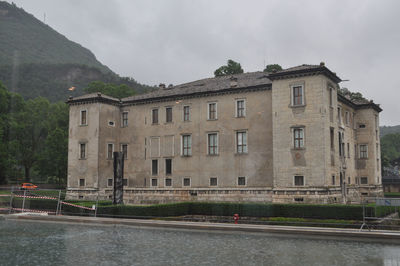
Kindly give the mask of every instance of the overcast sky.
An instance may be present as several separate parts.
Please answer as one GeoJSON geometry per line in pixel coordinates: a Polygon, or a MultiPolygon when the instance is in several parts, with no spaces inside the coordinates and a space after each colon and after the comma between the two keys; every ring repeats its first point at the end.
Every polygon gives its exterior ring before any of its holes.
{"type": "Polygon", "coordinates": [[[240,62],[245,72],[258,71],[263,69],[265,64],[277,63],[285,68],[302,64],[318,64],[322,61],[341,78],[351,80],[340,84],[354,91],[359,91],[366,97],[381,105],[384,110],[381,114],[381,125],[400,125],[400,101],[399,97],[400,81],[399,67],[400,59],[400,0],[322,1],[281,1],[219,1],[162,0],[156,1],[106,0],[13,0],[16,4],[42,21],[46,13],[46,23],[65,36],[91,50],[96,56],[98,60],[120,75],[132,77],[143,84],[156,85],[160,83],[177,84],[213,76],[214,70],[230,59],[240,62]]]}

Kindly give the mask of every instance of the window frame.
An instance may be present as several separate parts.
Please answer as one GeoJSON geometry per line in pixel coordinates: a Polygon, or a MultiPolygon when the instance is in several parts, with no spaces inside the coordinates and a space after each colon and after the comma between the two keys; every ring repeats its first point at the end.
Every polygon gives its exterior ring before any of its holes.
{"type": "Polygon", "coordinates": [[[82,160],[87,159],[87,147],[86,149],[87,143],[85,142],[79,142],[79,159],[82,160]],[[82,157],[82,147],[84,147],[83,152],[84,157],[83,155],[82,157]]]}
{"type": "Polygon", "coordinates": [[[210,177],[209,180],[209,186],[212,187],[218,187],[218,178],[216,177],[210,177]],[[212,184],[212,179],[214,181],[215,179],[215,184],[212,184]]]}
{"type": "Polygon", "coordinates": [[[88,124],[88,114],[87,109],[83,109],[81,110],[80,111],[80,121],[79,125],[82,126],[87,126],[88,124]],[[82,114],[85,113],[85,123],[83,123],[83,119],[81,118],[83,118],[82,114]]]}
{"type": "Polygon", "coordinates": [[[291,83],[290,88],[291,94],[290,92],[291,98],[291,106],[294,107],[298,107],[305,106],[305,86],[306,85],[297,83],[298,84],[292,84],[291,83]],[[301,103],[296,103],[296,99],[300,98],[298,97],[300,96],[296,95],[295,89],[297,88],[301,88],[301,93],[300,97],[301,103]]]}
{"type": "Polygon", "coordinates": [[[152,159],[151,162],[151,175],[152,177],[160,175],[159,174],[159,166],[158,159],[152,159]],[[156,165],[154,163],[155,161],[156,163],[156,165]],[[155,170],[155,165],[156,167],[156,168],[155,170]]]}
{"type": "Polygon", "coordinates": [[[79,181],[79,187],[85,187],[86,185],[86,179],[84,178],[80,178],[79,181]],[[82,182],[83,179],[83,185],[81,184],[82,182]]]}
{"type": "Polygon", "coordinates": [[[247,178],[244,176],[239,176],[237,179],[237,186],[243,187],[247,186],[247,178]],[[244,182],[244,184],[240,184],[240,179],[243,178],[244,182]]]}
{"type": "Polygon", "coordinates": [[[125,160],[129,159],[128,158],[128,144],[126,143],[121,143],[120,145],[120,149],[123,154],[124,161],[125,160]],[[124,150],[124,146],[126,146],[126,150],[124,150]]]}
{"type": "Polygon", "coordinates": [[[368,144],[359,144],[359,149],[358,147],[359,153],[359,159],[368,159],[368,144]],[[362,149],[362,147],[365,147],[365,150],[362,149]]]}
{"type": "Polygon", "coordinates": [[[294,175],[293,178],[293,185],[296,187],[304,187],[305,185],[305,176],[303,175],[294,175]],[[296,177],[302,177],[302,183],[301,185],[297,185],[296,182],[296,177]]]}
{"type": "Polygon", "coordinates": [[[207,105],[207,120],[217,120],[218,118],[218,106],[217,102],[208,102],[207,105]],[[210,106],[215,106],[215,110],[211,110],[210,106]],[[214,114],[214,117],[211,116],[211,114],[214,114]]]}
{"type": "Polygon", "coordinates": [[[190,134],[182,134],[181,137],[181,156],[187,157],[192,156],[192,135],[190,134]],[[187,146],[185,146],[185,140],[187,137],[189,141],[187,146]]]}
{"type": "Polygon", "coordinates": [[[183,106],[183,120],[184,122],[188,122],[191,121],[191,107],[190,105],[187,105],[183,106]],[[187,109],[187,113],[186,111],[187,109]]]}
{"type": "Polygon", "coordinates": [[[172,106],[169,106],[165,107],[165,118],[166,123],[172,123],[173,121],[173,108],[172,106]]]}
{"type": "Polygon", "coordinates": [[[128,127],[128,113],[130,112],[126,111],[123,111],[121,114],[121,127],[128,127]]]}
{"type": "Polygon", "coordinates": [[[159,124],[159,108],[152,108],[151,111],[152,125],[156,125],[159,124]]]}
{"type": "Polygon", "coordinates": [[[191,178],[189,177],[183,177],[182,180],[182,187],[191,187],[191,178]],[[189,184],[187,185],[185,185],[185,180],[189,180],[189,184]]]}
{"type": "Polygon", "coordinates": [[[235,133],[235,144],[236,154],[248,154],[248,130],[237,130],[235,133]],[[239,144],[239,135],[241,135],[241,143],[243,144],[239,144]],[[245,144],[243,140],[243,139],[245,139],[245,144]],[[245,136],[245,138],[242,137],[245,136]],[[238,148],[241,147],[241,149],[238,148]]]}
{"type": "Polygon", "coordinates": [[[107,160],[112,160],[114,157],[114,152],[115,150],[114,151],[115,146],[114,148],[114,143],[107,143],[106,147],[107,155],[107,160]],[[109,156],[110,154],[110,149],[109,151],[110,144],[112,148],[111,153],[111,157],[109,156]]]}
{"type": "Polygon", "coordinates": [[[210,132],[208,133],[207,134],[207,155],[214,156],[219,155],[219,136],[218,132],[210,132]],[[214,146],[210,146],[210,138],[211,136],[215,136],[214,146]]]}
{"type": "Polygon", "coordinates": [[[165,158],[165,175],[172,175],[172,166],[173,168],[172,163],[172,158],[165,158]],[[167,167],[168,166],[167,161],[170,161],[170,165],[171,166],[167,167]],[[168,170],[167,172],[168,168],[170,168],[170,169],[169,173],[168,170]]]}
{"type": "Polygon", "coordinates": [[[364,176],[363,176],[359,178],[359,184],[362,185],[368,185],[369,183],[368,177],[364,176]],[[363,182],[363,180],[366,180],[366,182],[363,182]]]}
{"type": "Polygon", "coordinates": [[[293,149],[298,150],[304,149],[305,147],[305,127],[301,126],[299,127],[292,127],[292,145],[293,149]],[[301,136],[300,137],[296,137],[296,132],[301,132],[301,136]],[[297,145],[298,142],[298,147],[297,145]]]}
{"type": "Polygon", "coordinates": [[[168,177],[167,176],[164,180],[164,186],[167,187],[173,187],[173,182],[172,178],[168,177]],[[167,185],[167,180],[170,180],[170,185],[167,185]]]}
{"type": "Polygon", "coordinates": [[[158,178],[154,177],[151,177],[150,180],[150,186],[153,187],[158,187],[159,183],[158,185],[158,178]],[[154,179],[156,184],[154,185],[153,183],[154,179]]]}
{"type": "Polygon", "coordinates": [[[235,102],[235,117],[238,118],[242,118],[246,117],[246,99],[236,99],[235,102]],[[243,102],[243,106],[239,108],[239,102],[243,102]]]}

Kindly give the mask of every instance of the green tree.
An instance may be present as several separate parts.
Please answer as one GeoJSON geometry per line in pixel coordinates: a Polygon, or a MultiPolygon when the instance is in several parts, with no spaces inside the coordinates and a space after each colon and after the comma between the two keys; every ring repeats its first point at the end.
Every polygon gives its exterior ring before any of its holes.
{"type": "Polygon", "coordinates": [[[391,161],[400,157],[400,133],[395,133],[397,134],[388,134],[381,138],[381,156],[383,162],[383,158],[384,159],[390,162],[391,161]]]}
{"type": "Polygon", "coordinates": [[[15,117],[20,111],[23,107],[24,102],[21,96],[17,94],[11,93],[0,83],[0,184],[6,183],[9,177],[17,177],[19,174],[19,169],[15,155],[14,149],[15,135],[12,129],[12,125],[16,123],[15,117]]]}
{"type": "Polygon", "coordinates": [[[240,64],[241,63],[236,62],[232,60],[228,60],[227,63],[227,65],[222,66],[216,70],[215,71],[214,73],[215,77],[222,76],[226,75],[239,74],[244,72],[240,64]]]}
{"type": "Polygon", "coordinates": [[[353,101],[367,101],[367,99],[363,97],[363,95],[359,92],[355,92],[355,93],[350,91],[349,89],[345,88],[339,88],[338,93],[342,95],[343,96],[347,96],[353,101]]]}
{"type": "Polygon", "coordinates": [[[30,182],[31,174],[31,170],[37,161],[39,156],[40,151],[44,148],[45,141],[48,134],[49,123],[48,119],[49,115],[50,104],[48,100],[39,96],[33,100],[28,100],[25,104],[24,108],[16,115],[16,119],[14,120],[12,128],[15,133],[15,139],[13,142],[13,149],[19,164],[23,167],[26,180],[30,182]]]}
{"type": "Polygon", "coordinates": [[[122,98],[131,96],[136,94],[136,90],[124,84],[120,85],[110,84],[112,83],[106,83],[99,81],[94,81],[96,82],[91,82],[84,90],[85,92],[90,93],[100,92],[100,93],[116,98],[122,98]]]}
{"type": "Polygon", "coordinates": [[[51,131],[45,141],[44,150],[40,153],[38,161],[39,172],[42,176],[51,177],[57,177],[59,185],[66,183],[67,171],[68,142],[68,135],[66,131],[58,127],[51,131]]]}
{"type": "Polygon", "coordinates": [[[278,71],[283,70],[282,67],[278,64],[268,64],[270,65],[266,65],[265,69],[262,71],[267,72],[274,72],[278,71]]]}

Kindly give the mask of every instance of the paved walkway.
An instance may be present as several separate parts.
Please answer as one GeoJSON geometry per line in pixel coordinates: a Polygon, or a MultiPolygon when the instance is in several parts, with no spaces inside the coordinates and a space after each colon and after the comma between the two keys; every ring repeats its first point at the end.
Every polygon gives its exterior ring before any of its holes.
{"type": "Polygon", "coordinates": [[[252,232],[267,233],[296,235],[300,235],[312,237],[334,237],[344,239],[391,242],[400,244],[400,231],[378,230],[373,231],[342,228],[303,227],[297,226],[258,225],[248,224],[236,224],[200,222],[191,222],[173,221],[153,220],[131,219],[93,217],[71,216],[53,216],[31,215],[3,215],[3,218],[10,220],[20,220],[58,222],[79,223],[90,224],[113,225],[141,226],[152,227],[175,228],[185,229],[229,231],[252,232]]]}

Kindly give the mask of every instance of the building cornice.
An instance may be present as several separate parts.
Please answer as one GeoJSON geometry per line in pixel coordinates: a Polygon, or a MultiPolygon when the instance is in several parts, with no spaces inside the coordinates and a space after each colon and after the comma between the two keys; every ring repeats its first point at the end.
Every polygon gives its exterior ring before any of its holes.
{"type": "Polygon", "coordinates": [[[138,105],[145,104],[161,102],[181,100],[185,99],[194,98],[206,97],[222,95],[229,94],[241,93],[246,92],[252,92],[266,90],[270,90],[273,86],[270,84],[264,84],[260,85],[246,87],[234,88],[229,88],[216,91],[198,92],[187,94],[177,94],[169,96],[154,97],[145,99],[130,100],[126,101],[122,101],[122,106],[138,105]]]}
{"type": "Polygon", "coordinates": [[[279,71],[274,73],[270,73],[267,77],[271,80],[276,80],[283,79],[296,78],[308,76],[319,75],[324,75],[329,78],[336,83],[338,83],[342,81],[336,74],[337,73],[332,72],[326,67],[323,65],[319,65],[321,66],[310,68],[291,70],[287,70],[279,71]]]}
{"type": "Polygon", "coordinates": [[[378,113],[382,111],[382,110],[379,105],[374,103],[371,101],[367,103],[359,104],[355,103],[349,99],[338,93],[338,101],[339,101],[350,106],[351,107],[356,110],[362,109],[366,109],[371,108],[378,112],[378,113]]]}

